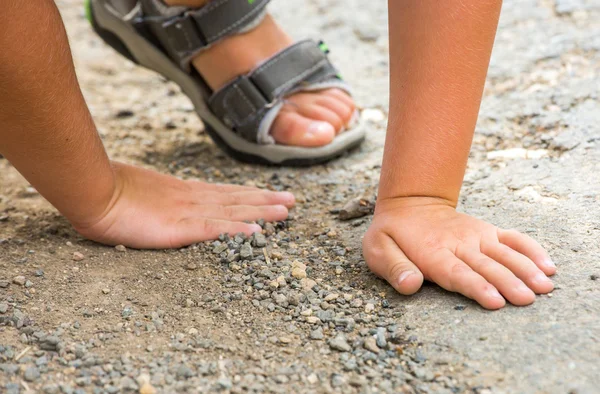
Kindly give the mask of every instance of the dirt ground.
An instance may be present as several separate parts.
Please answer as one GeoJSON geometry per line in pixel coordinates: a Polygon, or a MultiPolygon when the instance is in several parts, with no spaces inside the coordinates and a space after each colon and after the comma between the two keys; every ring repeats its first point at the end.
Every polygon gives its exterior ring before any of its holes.
{"type": "Polygon", "coordinates": [[[497,224],[527,232],[545,245],[559,266],[555,291],[528,307],[487,312],[469,300],[428,284],[414,297],[401,297],[369,272],[361,256],[360,240],[369,223],[369,216],[341,222],[336,212],[349,200],[359,197],[374,200],[385,133],[388,100],[387,21],[385,2],[314,0],[303,2],[273,2],[272,11],[295,37],[325,38],[345,78],[354,85],[364,121],[369,125],[369,139],[360,149],[332,163],[307,169],[277,168],[245,165],[228,158],[210,141],[187,99],[174,84],[121,58],[97,38],[86,23],[80,0],[59,0],[58,4],[68,29],[80,83],[111,157],[185,178],[252,185],[295,192],[298,202],[289,221],[267,226],[266,241],[237,239],[162,251],[117,250],[82,239],[4,159],[0,159],[0,392],[88,393],[163,392],[392,393],[600,393],[600,101],[600,3],[596,0],[506,0],[459,209],[497,224]],[[240,257],[243,246],[252,248],[252,257],[240,257]]]}

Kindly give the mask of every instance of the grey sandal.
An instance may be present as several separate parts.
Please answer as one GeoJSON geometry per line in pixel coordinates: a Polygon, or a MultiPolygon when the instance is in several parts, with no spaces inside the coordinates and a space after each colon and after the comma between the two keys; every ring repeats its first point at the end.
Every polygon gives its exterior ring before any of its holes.
{"type": "Polygon", "coordinates": [[[264,17],[268,0],[214,0],[198,10],[181,7],[168,7],[160,0],[87,0],[87,14],[95,30],[106,43],[134,62],[155,71],[176,83],[192,101],[208,132],[216,144],[236,159],[253,163],[285,165],[311,165],[328,161],[359,145],[365,138],[365,129],[359,125],[342,133],[326,146],[311,148],[279,145],[270,136],[269,129],[282,107],[285,97],[300,91],[314,91],[334,87],[350,91],[328,59],[326,45],[309,40],[298,42],[269,59],[248,74],[240,76],[214,93],[190,64],[192,57],[222,39],[254,28],[264,17]]]}

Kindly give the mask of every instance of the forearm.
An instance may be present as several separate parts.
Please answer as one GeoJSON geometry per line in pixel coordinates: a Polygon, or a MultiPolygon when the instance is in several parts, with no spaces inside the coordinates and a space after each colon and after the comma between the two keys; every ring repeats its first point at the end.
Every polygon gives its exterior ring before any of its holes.
{"type": "Polygon", "coordinates": [[[115,183],[113,172],[78,85],[66,36],[58,11],[52,0],[31,1],[4,0],[0,14],[0,126],[0,151],[35,188],[72,222],[83,223],[89,218],[99,216],[106,207],[114,191],[115,183]]]}
{"type": "Polygon", "coordinates": [[[380,198],[385,199],[396,197],[425,196],[444,199],[454,206],[457,202],[476,122],[501,7],[501,0],[436,0],[402,1],[389,0],[390,48],[390,112],[379,193],[380,198]]]}

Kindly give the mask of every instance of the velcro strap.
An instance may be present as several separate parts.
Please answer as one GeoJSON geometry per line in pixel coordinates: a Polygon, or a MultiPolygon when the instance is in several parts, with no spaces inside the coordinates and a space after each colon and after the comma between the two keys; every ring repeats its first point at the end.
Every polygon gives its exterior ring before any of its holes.
{"type": "Polygon", "coordinates": [[[175,60],[179,62],[183,69],[187,69],[189,61],[193,56],[203,49],[230,35],[235,34],[254,22],[257,17],[261,15],[269,0],[213,0],[202,8],[196,9],[188,9],[180,15],[167,17],[148,17],[144,21],[151,25],[153,33],[159,38],[165,48],[175,60]]]}
{"type": "Polygon", "coordinates": [[[229,126],[234,128],[249,140],[255,141],[258,125],[266,112],[285,96],[303,86],[314,84],[336,77],[338,72],[329,61],[325,53],[320,49],[318,44],[311,40],[304,40],[289,47],[265,62],[250,73],[239,77],[215,93],[209,100],[209,104],[213,112],[229,126]]]}

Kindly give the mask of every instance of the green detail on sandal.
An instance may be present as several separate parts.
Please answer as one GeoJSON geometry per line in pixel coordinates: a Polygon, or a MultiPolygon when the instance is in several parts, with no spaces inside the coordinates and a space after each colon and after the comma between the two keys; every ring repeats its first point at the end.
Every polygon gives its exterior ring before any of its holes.
{"type": "Polygon", "coordinates": [[[85,0],[84,2],[85,12],[85,16],[89,23],[92,23],[92,15],[91,4],[91,0],[85,0]]]}
{"type": "Polygon", "coordinates": [[[319,44],[319,48],[325,53],[327,53],[329,52],[329,48],[327,44],[324,42],[320,42],[319,44]]]}
{"type": "Polygon", "coordinates": [[[252,5],[255,1],[256,0],[248,0],[248,4],[252,5]]]}

